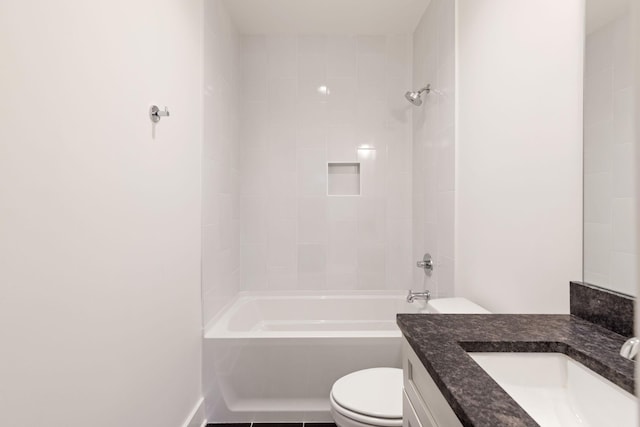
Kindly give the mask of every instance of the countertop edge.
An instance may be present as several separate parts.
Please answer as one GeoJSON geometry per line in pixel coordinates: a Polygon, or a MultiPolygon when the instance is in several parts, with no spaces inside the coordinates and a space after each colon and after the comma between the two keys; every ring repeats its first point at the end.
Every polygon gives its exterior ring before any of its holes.
{"type": "Polygon", "coordinates": [[[627,391],[634,394],[633,362],[621,358],[617,353],[625,338],[613,332],[573,315],[514,315],[500,314],[478,315],[448,314],[398,314],[397,322],[402,333],[463,425],[474,427],[502,425],[509,426],[538,426],[536,422],[469,356],[466,352],[520,352],[559,353],[564,354],[627,391]],[[603,343],[601,352],[595,351],[601,347],[592,345],[590,341],[584,339],[585,334],[595,335],[594,341],[603,343]],[[461,375],[450,372],[453,365],[466,372],[461,375]],[[486,408],[480,404],[472,405],[473,399],[487,404],[486,408]],[[523,331],[520,337],[518,327],[523,331]]]}

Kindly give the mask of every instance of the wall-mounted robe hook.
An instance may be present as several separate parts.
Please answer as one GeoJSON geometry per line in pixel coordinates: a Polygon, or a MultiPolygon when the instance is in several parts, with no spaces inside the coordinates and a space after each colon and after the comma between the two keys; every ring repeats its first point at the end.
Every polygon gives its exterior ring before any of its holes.
{"type": "Polygon", "coordinates": [[[154,105],[153,104],[150,108],[149,112],[150,118],[153,123],[156,123],[160,121],[161,117],[168,117],[171,115],[170,114],[166,106],[165,107],[164,111],[161,111],[158,106],[154,105]]]}

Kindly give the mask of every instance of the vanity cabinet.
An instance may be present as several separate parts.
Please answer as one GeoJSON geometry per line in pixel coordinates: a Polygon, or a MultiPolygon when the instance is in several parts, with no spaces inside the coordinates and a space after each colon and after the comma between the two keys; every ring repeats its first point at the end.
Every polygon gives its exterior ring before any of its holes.
{"type": "Polygon", "coordinates": [[[403,366],[403,427],[462,427],[462,425],[433,380],[405,338],[403,337],[402,344],[403,366]]]}

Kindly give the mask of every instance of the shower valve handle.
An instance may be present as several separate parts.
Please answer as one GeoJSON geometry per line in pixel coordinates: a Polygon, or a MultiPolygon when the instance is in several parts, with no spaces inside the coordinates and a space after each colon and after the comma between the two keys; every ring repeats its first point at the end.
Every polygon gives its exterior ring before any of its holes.
{"type": "Polygon", "coordinates": [[[418,268],[420,268],[424,269],[426,275],[429,271],[433,271],[434,267],[433,259],[429,253],[425,254],[422,260],[417,262],[416,264],[418,268]]]}

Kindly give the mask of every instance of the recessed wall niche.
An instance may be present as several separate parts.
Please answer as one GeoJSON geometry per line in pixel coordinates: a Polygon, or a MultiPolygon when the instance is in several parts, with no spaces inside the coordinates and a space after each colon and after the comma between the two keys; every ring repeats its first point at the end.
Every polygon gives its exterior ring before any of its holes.
{"type": "Polygon", "coordinates": [[[360,163],[350,162],[333,162],[328,164],[328,177],[327,181],[328,185],[328,196],[355,196],[360,195],[360,163]]]}

